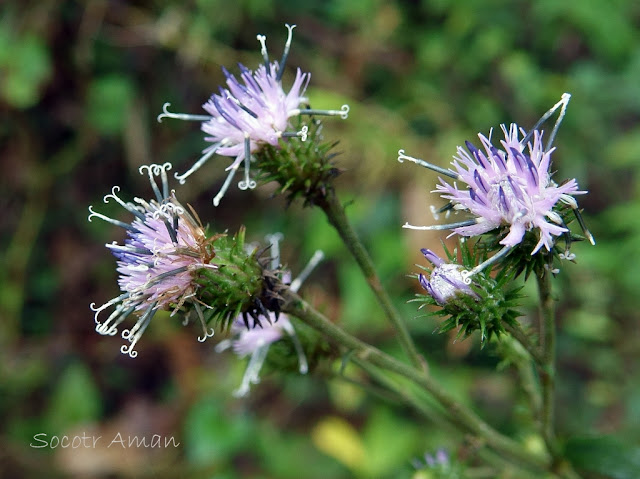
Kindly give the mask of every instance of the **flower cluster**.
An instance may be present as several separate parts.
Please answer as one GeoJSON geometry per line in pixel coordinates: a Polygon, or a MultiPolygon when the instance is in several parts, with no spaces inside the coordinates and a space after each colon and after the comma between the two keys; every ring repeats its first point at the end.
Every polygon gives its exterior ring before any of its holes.
{"type": "Polygon", "coordinates": [[[180,311],[185,317],[185,325],[193,315],[203,328],[203,334],[198,338],[201,342],[214,335],[214,328],[209,324],[218,324],[223,330],[240,314],[254,316],[278,312],[279,302],[271,281],[266,277],[261,262],[255,253],[246,253],[244,246],[244,228],[232,237],[222,234],[207,235],[195,212],[180,204],[168,186],[167,172],[172,166],[167,163],[163,165],[142,166],[141,173],[147,172],[156,198],[149,201],[135,197],[133,202],[125,202],[117,195],[118,187],[114,187],[111,194],[104,196],[104,202],[114,200],[135,217],[129,224],[95,212],[91,206],[89,219],[98,218],[126,229],[128,237],[123,244],[111,243],[106,245],[118,259],[119,284],[122,294],[100,306],[90,305],[95,312],[96,329],[99,333],[112,336],[117,334],[117,328],[130,314],[138,317],[133,329],[122,331],[122,337],[130,343],[120,350],[134,358],[138,355],[134,347],[157,312],[163,310],[171,311],[171,317],[180,311]],[[99,320],[100,312],[112,307],[113,311],[103,322],[99,320]],[[160,187],[156,182],[158,175],[161,179],[160,187]]]}
{"type": "Polygon", "coordinates": [[[594,244],[593,238],[584,225],[574,196],[587,193],[580,190],[574,178],[559,185],[552,179],[551,166],[552,145],[571,95],[565,93],[561,100],[549,110],[529,132],[513,124],[501,127],[505,137],[497,148],[488,137],[478,134],[482,150],[467,141],[464,148],[459,146],[451,168],[446,169],[406,155],[400,149],[398,161],[409,160],[454,180],[453,185],[441,177],[435,191],[449,202],[439,210],[431,209],[435,217],[440,212],[465,211],[472,217],[458,222],[443,225],[415,226],[405,223],[404,228],[424,230],[449,230],[464,237],[486,236],[486,240],[478,242],[478,248],[496,254],[476,264],[470,264],[465,268],[455,264],[442,264],[440,259],[428,250],[423,250],[424,255],[436,266],[429,281],[420,274],[420,283],[439,305],[443,306],[458,293],[468,295],[473,276],[500,263],[503,269],[510,269],[517,274],[527,267],[527,274],[531,269],[548,268],[554,273],[559,271],[552,267],[553,258],[574,260],[575,256],[569,252],[572,236],[566,222],[569,212],[573,211],[587,238],[594,244]],[[543,142],[543,132],[536,129],[560,107],[560,114],[545,146],[543,142]],[[558,236],[564,238],[564,251],[559,253],[556,246],[558,236]]]}
{"type": "Polygon", "coordinates": [[[187,211],[169,191],[166,172],[172,167],[167,163],[163,165],[142,166],[140,172],[147,171],[151,185],[156,195],[156,199],[146,201],[140,198],[134,198],[134,202],[125,202],[117,196],[118,187],[114,187],[111,194],[104,196],[104,202],[114,200],[135,216],[133,223],[126,223],[107,217],[90,209],[89,221],[96,217],[126,229],[128,237],[122,245],[113,242],[106,245],[118,259],[117,270],[120,274],[118,281],[122,294],[99,307],[90,305],[95,312],[96,332],[112,336],[117,333],[117,326],[132,313],[138,317],[134,328],[122,331],[122,337],[129,341],[129,345],[123,345],[121,351],[133,357],[138,356],[134,347],[158,310],[173,310],[172,314],[188,306],[195,311],[202,325],[203,335],[198,339],[202,341],[213,335],[213,329],[207,326],[201,303],[197,299],[198,288],[197,274],[200,269],[218,269],[212,261],[216,255],[213,246],[216,237],[208,238],[198,220],[187,211]],[[116,308],[102,323],[98,320],[100,312],[112,306],[116,308]],[[160,190],[153,176],[160,176],[163,182],[160,190]]]}
{"type": "MultiPolygon", "coordinates": [[[[131,223],[116,220],[90,209],[89,221],[96,217],[127,230],[128,237],[123,244],[114,243],[106,245],[118,259],[119,284],[122,294],[100,306],[90,305],[95,312],[96,330],[101,334],[116,335],[120,324],[131,314],[137,317],[135,326],[122,332],[122,337],[129,342],[120,351],[136,357],[135,346],[152,319],[159,310],[184,313],[187,323],[190,316],[197,317],[204,331],[199,340],[203,341],[214,334],[213,322],[223,329],[242,323],[248,326],[250,318],[265,331],[265,337],[256,340],[252,353],[278,339],[285,333],[294,336],[288,318],[278,320],[283,276],[266,266],[256,250],[248,254],[244,247],[244,229],[231,239],[225,234],[208,236],[195,213],[183,207],[169,189],[167,174],[172,165],[144,165],[139,172],[148,174],[156,198],[148,201],[136,197],[133,202],[125,202],[117,194],[120,189],[116,186],[104,201],[114,200],[135,217],[131,223]],[[105,320],[100,319],[101,312],[114,308],[105,320]]],[[[295,157],[302,187],[289,183],[281,187],[297,191],[321,183],[334,174],[329,162],[328,148],[318,147],[320,124],[314,120],[311,130],[298,122],[299,131],[291,131],[291,119],[303,115],[323,115],[347,117],[349,108],[346,104],[339,110],[311,110],[304,95],[310,76],[298,69],[291,89],[285,93],[282,79],[292,40],[293,26],[287,25],[288,35],[281,61],[270,62],[265,37],[258,34],[264,64],[252,71],[240,64],[239,78],[223,68],[227,83],[203,105],[208,115],[175,114],[168,111],[166,103],[158,120],[166,117],[200,122],[210,146],[204,150],[203,155],[185,174],[175,176],[182,184],[214,154],[233,158],[228,176],[213,203],[218,204],[240,166],[244,165],[245,178],[238,184],[241,189],[254,188],[256,183],[250,176],[250,164],[258,153],[268,150],[266,178],[272,171],[282,171],[281,158],[273,154],[284,145],[282,138],[298,137],[304,142],[309,133],[315,136],[309,147],[299,151],[304,158],[295,157]]],[[[243,341],[251,343],[252,333],[243,341]]],[[[235,350],[248,352],[239,345],[235,350]]]]}
{"type": "MultiPolygon", "coordinates": [[[[247,395],[252,384],[256,384],[260,382],[259,374],[265,361],[271,345],[287,336],[291,339],[297,353],[300,374],[306,374],[308,370],[308,365],[304,351],[291,322],[287,315],[271,312],[267,314],[262,314],[250,326],[249,319],[246,315],[237,316],[231,327],[231,338],[220,342],[215,349],[220,352],[231,348],[235,354],[241,358],[251,356],[240,386],[233,394],[237,397],[242,397],[247,395]]],[[[317,251],[307,265],[296,279],[291,282],[291,273],[287,270],[282,271],[280,265],[279,242],[281,235],[277,234],[268,236],[271,252],[271,270],[280,276],[280,280],[285,284],[289,284],[290,291],[297,292],[306,278],[322,259],[323,255],[322,251],[317,251]]]]}
{"type": "Polygon", "coordinates": [[[193,115],[168,112],[169,102],[163,106],[163,113],[158,116],[159,121],[166,117],[184,120],[202,121],[201,129],[208,135],[204,139],[212,144],[204,150],[201,158],[186,172],[175,177],[182,183],[205,163],[215,154],[232,157],[234,161],[226,168],[229,173],[220,191],[214,198],[214,205],[218,206],[240,166],[244,164],[244,179],[237,184],[241,190],[256,188],[257,183],[250,176],[250,167],[252,156],[268,145],[277,147],[281,139],[287,137],[298,137],[305,141],[309,128],[305,126],[299,131],[291,131],[290,118],[302,115],[320,115],[339,116],[344,119],[348,116],[349,108],[346,104],[339,110],[314,110],[304,107],[308,102],[304,94],[310,78],[310,73],[303,73],[298,67],[292,88],[286,93],[282,84],[282,78],[292,39],[293,26],[287,25],[288,35],[281,61],[270,62],[266,46],[266,36],[258,35],[264,63],[253,71],[239,63],[240,80],[223,67],[227,88],[220,88],[203,106],[209,115],[193,115]]]}
{"type": "MultiPolygon", "coordinates": [[[[550,252],[555,242],[554,238],[569,232],[558,210],[567,205],[577,212],[577,203],[573,196],[587,193],[579,190],[576,180],[572,179],[559,185],[551,179],[551,155],[555,150],[551,145],[570,96],[566,93],[560,102],[545,115],[544,119],[561,106],[562,112],[546,146],[542,143],[543,132],[534,128],[529,133],[515,124],[502,127],[505,138],[501,143],[502,149],[495,147],[488,138],[481,134],[478,135],[484,151],[477,149],[471,142],[466,142],[466,148],[458,147],[451,169],[444,169],[415,158],[407,157],[401,149],[398,159],[402,162],[407,159],[438,172],[455,180],[453,186],[441,178],[435,191],[450,202],[444,209],[469,212],[473,218],[452,224],[420,227],[404,224],[407,229],[449,229],[460,235],[470,237],[497,230],[503,235],[499,243],[509,249],[522,243],[526,232],[534,232],[537,236],[537,242],[529,254],[534,255],[544,246],[550,252]],[[464,190],[458,186],[458,181],[464,185],[464,190]]],[[[588,237],[593,242],[592,236],[585,230],[588,237]]]]}
{"type": "Polygon", "coordinates": [[[452,228],[454,232],[464,236],[476,236],[506,225],[510,232],[499,242],[503,245],[513,247],[521,242],[526,231],[537,229],[540,239],[530,254],[534,255],[543,245],[550,252],[554,242],[553,236],[558,236],[568,231],[561,217],[553,209],[559,201],[569,204],[575,204],[574,195],[587,193],[579,190],[575,179],[571,179],[560,186],[553,182],[550,175],[551,155],[555,148],[545,151],[542,140],[542,131],[533,131],[533,142],[528,144],[528,153],[519,138],[527,136],[515,123],[508,128],[502,126],[506,139],[502,141],[503,151],[494,147],[488,138],[480,133],[479,137],[485,151],[478,150],[470,142],[466,143],[467,151],[460,146],[453,165],[458,179],[467,186],[463,191],[456,184],[452,185],[441,179],[437,189],[443,198],[450,200],[455,208],[467,210],[475,216],[472,225],[452,228]]]}

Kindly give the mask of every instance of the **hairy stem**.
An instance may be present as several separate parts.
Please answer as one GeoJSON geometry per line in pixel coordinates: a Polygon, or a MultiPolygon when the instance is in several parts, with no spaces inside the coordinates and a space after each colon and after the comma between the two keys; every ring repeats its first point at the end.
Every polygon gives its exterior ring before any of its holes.
{"type": "Polygon", "coordinates": [[[397,382],[382,371],[366,361],[352,354],[350,359],[355,364],[365,371],[370,377],[390,391],[393,391],[402,402],[411,407],[429,421],[435,425],[450,432],[455,432],[456,430],[454,423],[451,419],[444,416],[441,411],[435,409],[424,402],[419,400],[406,386],[397,382]]]}
{"type": "Polygon", "coordinates": [[[402,319],[393,305],[376,272],[372,261],[349,221],[342,205],[336,196],[334,190],[330,189],[317,203],[324,211],[330,223],[337,231],[345,244],[355,259],[363,273],[365,278],[387,317],[397,332],[401,346],[413,365],[422,370],[426,368],[424,361],[418,353],[414,343],[402,319]]]}
{"type": "Polygon", "coordinates": [[[553,457],[557,457],[558,452],[554,432],[554,405],[555,387],[556,333],[554,301],[551,292],[551,274],[548,269],[543,269],[536,274],[540,301],[541,323],[543,335],[541,336],[542,356],[543,362],[540,369],[542,388],[542,403],[541,426],[542,433],[549,452],[553,457]]]}
{"type": "Polygon", "coordinates": [[[490,447],[516,462],[533,468],[546,469],[548,465],[548,460],[524,449],[522,445],[501,434],[485,422],[471,410],[456,400],[440,385],[422,371],[397,360],[387,354],[347,333],[318,312],[293,292],[288,290],[283,294],[285,302],[282,311],[297,317],[307,324],[325,335],[334,342],[350,350],[361,360],[404,377],[425,390],[468,432],[477,436],[490,447]]]}
{"type": "Polygon", "coordinates": [[[510,333],[512,337],[520,343],[539,367],[544,367],[545,363],[545,359],[540,350],[530,339],[526,332],[522,328],[518,323],[514,326],[505,323],[505,329],[510,333]]]}

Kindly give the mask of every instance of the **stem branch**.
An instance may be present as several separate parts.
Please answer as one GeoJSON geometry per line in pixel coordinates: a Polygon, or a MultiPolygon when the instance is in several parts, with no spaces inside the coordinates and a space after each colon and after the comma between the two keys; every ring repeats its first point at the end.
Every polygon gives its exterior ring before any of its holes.
{"type": "Polygon", "coordinates": [[[441,386],[423,372],[395,359],[387,354],[347,333],[318,312],[293,292],[288,290],[283,294],[285,302],[283,312],[293,315],[323,334],[335,343],[353,351],[360,360],[395,373],[408,379],[428,392],[440,404],[446,409],[450,416],[456,418],[456,422],[464,426],[466,430],[483,439],[489,446],[515,461],[533,468],[544,469],[548,468],[548,460],[526,450],[515,441],[501,434],[485,422],[471,410],[457,401],[441,386]]]}
{"type": "Polygon", "coordinates": [[[414,343],[405,325],[397,311],[394,307],[375,270],[373,263],[370,257],[347,218],[344,208],[336,196],[334,189],[330,189],[316,202],[324,211],[330,223],[336,230],[362,270],[366,280],[386,315],[398,334],[399,341],[404,351],[414,366],[421,370],[425,369],[425,362],[418,353],[414,343]]]}
{"type": "Polygon", "coordinates": [[[544,440],[551,455],[557,457],[558,452],[555,440],[554,425],[554,393],[555,387],[556,333],[554,301],[551,292],[551,274],[546,268],[536,274],[540,301],[541,321],[543,334],[541,338],[543,362],[540,369],[542,388],[542,412],[541,423],[544,440]]]}
{"type": "Polygon", "coordinates": [[[505,328],[512,336],[516,340],[520,343],[533,359],[539,367],[544,367],[545,363],[545,359],[539,348],[530,340],[527,334],[520,325],[512,326],[508,324],[505,324],[505,328]]]}

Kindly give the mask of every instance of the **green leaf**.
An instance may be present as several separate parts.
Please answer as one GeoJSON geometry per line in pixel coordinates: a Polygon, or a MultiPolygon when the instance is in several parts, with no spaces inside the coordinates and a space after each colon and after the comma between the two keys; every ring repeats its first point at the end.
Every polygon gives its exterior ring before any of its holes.
{"type": "Polygon", "coordinates": [[[13,38],[5,32],[0,32],[0,49],[4,49],[4,53],[0,59],[0,97],[4,98],[9,104],[17,108],[27,108],[32,106],[40,100],[41,90],[50,77],[52,69],[49,51],[43,39],[34,35],[27,35],[17,38],[13,38]]]}
{"type": "Polygon", "coordinates": [[[363,440],[366,453],[366,460],[362,465],[365,477],[384,477],[398,469],[410,459],[415,452],[419,436],[413,425],[396,417],[386,408],[377,408],[370,416],[363,433],[363,440]]]}
{"type": "Polygon", "coordinates": [[[95,421],[99,417],[101,409],[101,398],[98,390],[87,367],[81,363],[77,362],[68,366],[58,381],[52,396],[47,413],[47,423],[51,431],[56,433],[67,430],[75,424],[95,421]]]}
{"type": "Polygon", "coordinates": [[[114,134],[122,132],[126,125],[127,112],[134,98],[134,87],[130,79],[123,76],[115,75],[110,75],[95,79],[89,87],[87,112],[89,121],[101,132],[107,134],[114,134]]]}
{"type": "Polygon", "coordinates": [[[600,436],[602,437],[570,438],[565,447],[565,457],[579,470],[600,474],[607,478],[618,479],[638,479],[640,472],[640,445],[624,443],[610,436],[600,436]]]}
{"type": "Polygon", "coordinates": [[[184,439],[186,455],[193,464],[200,465],[214,464],[227,461],[235,454],[239,453],[250,439],[251,429],[251,423],[249,417],[229,415],[217,398],[205,398],[193,406],[189,412],[184,424],[184,439]]]}

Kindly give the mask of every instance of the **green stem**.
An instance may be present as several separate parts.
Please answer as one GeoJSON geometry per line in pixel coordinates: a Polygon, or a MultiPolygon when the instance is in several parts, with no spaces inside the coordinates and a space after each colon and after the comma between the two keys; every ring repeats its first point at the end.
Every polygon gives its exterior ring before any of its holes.
{"type": "Polygon", "coordinates": [[[531,453],[516,442],[498,432],[485,422],[471,410],[457,401],[440,385],[422,371],[401,362],[372,346],[365,343],[344,331],[318,312],[293,292],[287,290],[283,295],[285,302],[282,311],[297,317],[307,324],[325,335],[334,342],[350,350],[361,360],[404,377],[426,390],[435,400],[445,408],[450,415],[468,431],[484,440],[489,446],[515,461],[528,466],[540,469],[546,469],[549,465],[547,459],[531,453]]]}
{"type": "Polygon", "coordinates": [[[547,269],[543,269],[536,274],[540,301],[541,321],[542,330],[541,341],[543,361],[540,369],[542,388],[542,404],[541,427],[542,433],[549,452],[553,457],[557,458],[558,451],[555,439],[554,426],[554,393],[555,387],[556,333],[554,301],[551,292],[551,274],[547,269]]]}
{"type": "Polygon", "coordinates": [[[414,409],[426,419],[435,425],[450,432],[455,432],[456,430],[454,422],[442,415],[440,411],[435,410],[424,402],[415,397],[406,386],[398,383],[386,374],[368,362],[352,354],[350,359],[355,364],[365,371],[369,376],[390,391],[392,391],[401,401],[414,409]]]}
{"type": "Polygon", "coordinates": [[[519,324],[512,326],[508,324],[505,324],[505,329],[510,333],[512,337],[520,343],[533,359],[539,367],[544,367],[545,363],[545,359],[538,347],[530,341],[529,336],[522,328],[519,324]]]}
{"type": "Polygon", "coordinates": [[[333,189],[329,189],[325,195],[316,202],[324,211],[330,223],[336,230],[362,270],[366,280],[386,315],[398,334],[400,343],[404,351],[414,366],[421,370],[425,370],[425,362],[418,353],[414,343],[402,319],[393,305],[376,272],[372,261],[370,257],[347,218],[344,208],[338,199],[333,189]]]}

